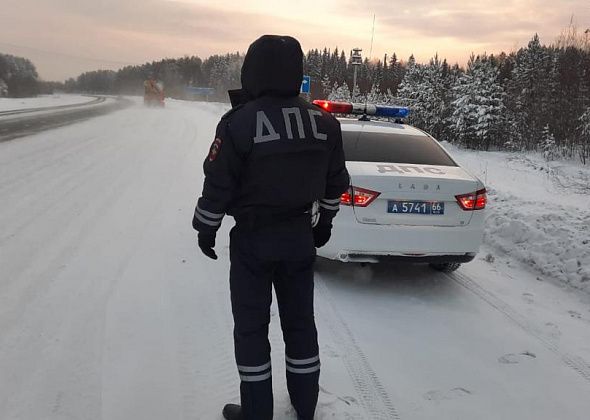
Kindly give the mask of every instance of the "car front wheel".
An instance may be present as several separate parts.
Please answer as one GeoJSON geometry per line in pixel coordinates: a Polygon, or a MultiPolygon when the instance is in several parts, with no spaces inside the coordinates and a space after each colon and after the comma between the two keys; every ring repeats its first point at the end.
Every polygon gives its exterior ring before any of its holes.
{"type": "Polygon", "coordinates": [[[450,273],[456,271],[461,265],[461,263],[455,262],[448,262],[446,263],[433,263],[429,264],[432,269],[443,272],[448,273],[450,273]]]}

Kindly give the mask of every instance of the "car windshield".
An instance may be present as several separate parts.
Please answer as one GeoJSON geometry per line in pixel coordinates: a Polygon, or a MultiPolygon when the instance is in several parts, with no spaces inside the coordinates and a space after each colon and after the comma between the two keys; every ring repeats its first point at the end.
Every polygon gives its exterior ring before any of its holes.
{"type": "Polygon", "coordinates": [[[349,131],[343,131],[343,143],[346,161],[375,162],[385,162],[445,166],[458,166],[436,142],[429,137],[394,133],[390,132],[384,133],[349,131]]]}

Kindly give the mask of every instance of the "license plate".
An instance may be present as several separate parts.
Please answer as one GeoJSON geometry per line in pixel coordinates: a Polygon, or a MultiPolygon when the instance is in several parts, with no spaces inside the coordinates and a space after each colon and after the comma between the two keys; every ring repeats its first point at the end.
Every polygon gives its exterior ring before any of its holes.
{"type": "Polygon", "coordinates": [[[388,203],[388,213],[401,214],[410,214],[433,215],[444,215],[444,202],[416,201],[400,201],[390,200],[388,203]]]}

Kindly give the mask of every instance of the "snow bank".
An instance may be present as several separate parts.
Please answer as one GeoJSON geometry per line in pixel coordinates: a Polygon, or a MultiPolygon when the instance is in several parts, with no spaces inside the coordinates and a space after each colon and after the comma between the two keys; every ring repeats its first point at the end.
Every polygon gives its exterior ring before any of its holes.
{"type": "Polygon", "coordinates": [[[530,264],[545,274],[590,292],[590,213],[573,212],[566,206],[546,204],[540,207],[539,202],[521,201],[515,196],[494,191],[490,196],[494,202],[491,207],[486,226],[485,239],[487,243],[521,261],[530,264]]]}
{"type": "Polygon", "coordinates": [[[497,250],[535,268],[541,273],[590,293],[590,169],[574,162],[545,162],[540,155],[514,153],[465,151],[445,144],[459,162],[484,181],[488,187],[490,201],[486,223],[484,241],[497,250]]]}
{"type": "Polygon", "coordinates": [[[54,95],[43,95],[31,98],[0,98],[0,111],[19,110],[23,109],[36,108],[76,104],[88,102],[94,99],[87,96],[68,94],[56,94],[54,95]]]}

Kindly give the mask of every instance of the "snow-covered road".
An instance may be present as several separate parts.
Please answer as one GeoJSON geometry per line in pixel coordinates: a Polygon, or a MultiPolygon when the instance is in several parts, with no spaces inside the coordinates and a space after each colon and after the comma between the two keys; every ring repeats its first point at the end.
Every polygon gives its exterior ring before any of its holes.
{"type": "MultiPolygon", "coordinates": [[[[67,125],[118,110],[130,105],[131,101],[118,97],[107,97],[103,96],[89,97],[84,97],[86,102],[70,104],[68,100],[73,101],[69,94],[60,99],[64,104],[59,106],[60,102],[56,100],[58,105],[34,108],[30,107],[20,110],[17,105],[19,101],[13,98],[4,98],[17,108],[0,112],[0,142],[6,141],[25,136],[29,136],[42,131],[67,125]]],[[[72,95],[74,99],[79,97],[72,95]]]]}
{"type": "MultiPolygon", "coordinates": [[[[146,109],[140,105],[80,123],[0,144],[0,418],[13,420],[68,419],[142,420],[161,419],[219,419],[222,404],[238,400],[238,378],[233,359],[232,323],[229,305],[227,234],[231,224],[227,219],[218,237],[220,260],[213,262],[200,254],[190,224],[195,201],[202,185],[202,165],[224,105],[169,101],[165,110],[146,109]]],[[[590,298],[529,271],[506,254],[483,260],[495,250],[485,248],[477,259],[450,276],[430,271],[427,267],[384,264],[367,267],[322,261],[317,266],[316,306],[322,358],[321,395],[316,419],[588,419],[590,402],[590,298]]],[[[277,311],[273,308],[272,337],[276,419],[294,419],[285,389],[283,354],[277,311]]]]}
{"type": "Polygon", "coordinates": [[[51,95],[40,95],[36,97],[28,98],[8,98],[0,97],[0,112],[8,111],[34,109],[48,107],[63,106],[86,103],[92,100],[93,98],[85,95],[67,94],[55,94],[51,95]]]}

